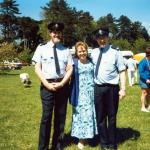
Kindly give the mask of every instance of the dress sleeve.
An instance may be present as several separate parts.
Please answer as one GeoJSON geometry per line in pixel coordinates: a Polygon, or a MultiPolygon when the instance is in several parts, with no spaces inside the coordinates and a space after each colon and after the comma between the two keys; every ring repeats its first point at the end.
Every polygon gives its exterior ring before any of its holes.
{"type": "Polygon", "coordinates": [[[147,75],[145,71],[146,71],[146,68],[145,61],[141,61],[139,64],[139,66],[138,66],[140,78],[146,82],[147,78],[148,79],[147,75]]]}

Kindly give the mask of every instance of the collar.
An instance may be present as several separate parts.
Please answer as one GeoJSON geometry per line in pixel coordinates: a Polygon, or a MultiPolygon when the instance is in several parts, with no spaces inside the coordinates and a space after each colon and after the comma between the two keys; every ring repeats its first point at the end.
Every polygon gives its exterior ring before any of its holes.
{"type": "Polygon", "coordinates": [[[106,44],[104,48],[100,48],[98,49],[102,51],[105,52],[110,48],[110,44],[106,44]]]}

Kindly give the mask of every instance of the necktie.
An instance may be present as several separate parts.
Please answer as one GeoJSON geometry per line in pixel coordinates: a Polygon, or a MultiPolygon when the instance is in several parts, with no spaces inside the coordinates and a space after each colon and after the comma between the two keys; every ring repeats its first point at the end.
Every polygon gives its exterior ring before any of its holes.
{"type": "Polygon", "coordinates": [[[100,63],[102,56],[102,52],[104,48],[101,48],[100,51],[99,55],[96,66],[95,73],[95,77],[97,77],[100,63]]]}
{"type": "Polygon", "coordinates": [[[60,66],[59,65],[57,53],[56,49],[56,45],[54,45],[53,49],[54,53],[54,57],[56,70],[57,75],[60,75],[60,66]]]}

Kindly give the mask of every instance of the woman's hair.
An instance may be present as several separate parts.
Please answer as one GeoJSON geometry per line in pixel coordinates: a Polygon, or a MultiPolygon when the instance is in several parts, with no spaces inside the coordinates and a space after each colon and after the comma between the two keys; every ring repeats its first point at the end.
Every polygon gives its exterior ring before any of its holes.
{"type": "Polygon", "coordinates": [[[85,48],[88,53],[88,45],[84,42],[80,41],[76,43],[75,46],[75,57],[78,57],[77,54],[78,47],[81,46],[85,48]]]}
{"type": "Polygon", "coordinates": [[[147,47],[145,53],[146,51],[146,57],[150,56],[150,47],[147,47]]]}

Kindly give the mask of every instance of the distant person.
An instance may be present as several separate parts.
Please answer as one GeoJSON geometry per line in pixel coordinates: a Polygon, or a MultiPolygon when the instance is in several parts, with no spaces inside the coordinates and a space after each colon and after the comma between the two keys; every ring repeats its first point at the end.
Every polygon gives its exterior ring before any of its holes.
{"type": "Polygon", "coordinates": [[[136,65],[136,69],[134,73],[135,81],[135,83],[138,83],[138,66],[139,62],[135,59],[132,60],[134,60],[136,65]]]}
{"type": "Polygon", "coordinates": [[[141,88],[142,93],[141,98],[141,111],[146,112],[150,112],[150,47],[147,47],[146,50],[146,57],[144,58],[140,61],[138,69],[139,69],[139,84],[141,88]]]}
{"type": "Polygon", "coordinates": [[[30,78],[28,73],[21,73],[20,76],[21,82],[23,83],[24,87],[26,87],[30,86],[31,83],[30,78]]]}
{"type": "Polygon", "coordinates": [[[127,65],[126,63],[127,67],[128,77],[129,86],[133,86],[135,83],[135,73],[137,69],[137,65],[134,59],[133,60],[133,56],[129,56],[131,57],[127,60],[127,65]]]}
{"type": "Polygon", "coordinates": [[[71,50],[67,49],[60,43],[62,38],[62,33],[64,28],[64,24],[62,23],[57,22],[53,22],[48,24],[48,29],[50,37],[50,41],[46,43],[42,44],[39,45],[36,50],[32,59],[35,63],[35,71],[41,82],[40,91],[41,98],[42,102],[42,115],[39,134],[39,141],[38,150],[49,150],[49,146],[50,136],[52,125],[52,113],[54,116],[54,130],[52,142],[52,150],[63,150],[63,145],[62,141],[63,137],[66,114],[67,104],[69,93],[69,86],[68,82],[72,73],[72,65],[73,63],[70,51],[71,50]],[[67,67],[67,72],[66,70],[67,67]]]}
{"type": "Polygon", "coordinates": [[[117,150],[116,128],[116,121],[118,108],[119,100],[119,95],[121,100],[125,95],[125,84],[126,80],[125,71],[126,68],[124,62],[123,57],[119,49],[109,43],[109,29],[107,28],[98,28],[97,30],[93,31],[92,36],[94,40],[98,42],[99,47],[94,49],[93,50],[91,54],[92,62],[93,60],[95,71],[95,79],[94,77],[95,85],[95,104],[97,123],[99,138],[99,142],[101,146],[101,150],[117,150]],[[119,85],[119,80],[120,82],[120,88],[119,85]]]}
{"type": "Polygon", "coordinates": [[[79,149],[83,149],[87,141],[86,140],[90,138],[93,138],[97,133],[97,129],[96,118],[94,102],[94,70],[93,65],[90,59],[88,59],[88,47],[86,43],[82,42],[77,42],[75,46],[75,48],[74,69],[71,82],[71,100],[73,105],[73,109],[72,122],[71,136],[75,137],[79,139],[78,146],[79,149]]]}

